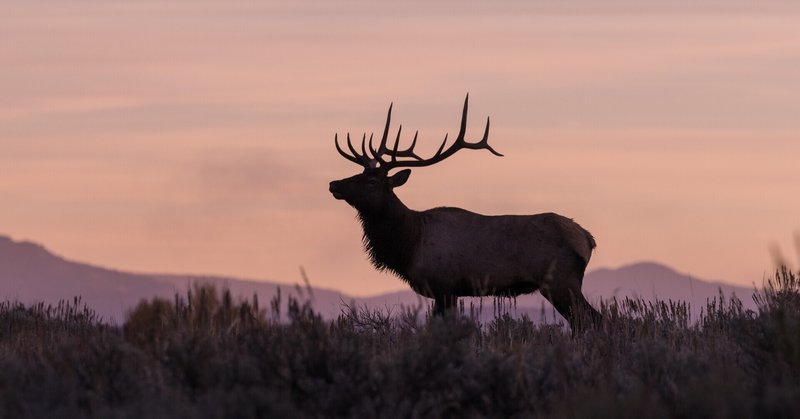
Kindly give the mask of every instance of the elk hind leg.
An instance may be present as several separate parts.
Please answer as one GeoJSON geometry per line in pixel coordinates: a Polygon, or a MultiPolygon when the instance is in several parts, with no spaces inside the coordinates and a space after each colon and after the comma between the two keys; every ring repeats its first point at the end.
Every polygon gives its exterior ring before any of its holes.
{"type": "Polygon", "coordinates": [[[593,307],[591,306],[580,291],[567,289],[548,293],[544,296],[552,303],[555,308],[569,323],[573,333],[586,329],[588,327],[598,326],[603,316],[593,307]]]}
{"type": "Polygon", "coordinates": [[[563,258],[556,262],[555,269],[551,269],[541,289],[542,294],[569,323],[573,333],[592,326],[598,326],[602,318],[601,314],[593,307],[588,302],[581,291],[581,287],[585,268],[584,262],[575,256],[571,258],[563,258]]]}

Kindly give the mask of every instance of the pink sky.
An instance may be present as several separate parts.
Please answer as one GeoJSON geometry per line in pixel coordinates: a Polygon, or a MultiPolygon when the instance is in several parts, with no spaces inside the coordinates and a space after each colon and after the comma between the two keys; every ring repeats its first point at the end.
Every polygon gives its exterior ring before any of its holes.
{"type": "Polygon", "coordinates": [[[750,285],[773,268],[770,245],[794,256],[793,236],[800,228],[800,169],[800,30],[798,9],[790,3],[681,2],[643,8],[636,2],[615,2],[601,7],[587,0],[556,8],[535,2],[508,2],[501,6],[467,2],[383,4],[376,2],[328,2],[90,1],[36,2],[11,0],[0,5],[0,233],[40,242],[69,258],[135,271],[216,274],[289,282],[299,281],[298,266],[304,266],[313,284],[362,295],[406,288],[401,281],[374,271],[364,257],[354,210],[327,194],[327,182],[354,174],[359,169],[336,154],[332,134],[381,130],[389,101],[395,104],[394,118],[407,132],[419,128],[422,151],[433,152],[446,132],[456,133],[463,94],[471,92],[469,138],[479,137],[486,115],[492,116],[491,144],[507,157],[467,151],[435,167],[416,170],[398,194],[412,209],[449,205],[489,214],[557,212],[574,218],[596,236],[599,246],[589,269],[652,259],[701,277],[750,285]]]}

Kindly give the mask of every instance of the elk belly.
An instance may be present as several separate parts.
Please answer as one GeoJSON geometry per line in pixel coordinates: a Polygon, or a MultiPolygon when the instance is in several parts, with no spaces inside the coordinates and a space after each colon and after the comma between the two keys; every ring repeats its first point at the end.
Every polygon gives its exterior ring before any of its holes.
{"type": "Polygon", "coordinates": [[[481,296],[488,295],[516,295],[533,292],[539,287],[542,277],[526,260],[531,260],[530,256],[519,251],[499,252],[490,250],[488,245],[474,240],[461,242],[425,240],[418,249],[409,273],[408,282],[416,292],[429,297],[436,295],[481,296]]]}
{"type": "Polygon", "coordinates": [[[418,288],[441,294],[470,295],[516,295],[532,292],[539,288],[546,275],[548,266],[564,252],[565,242],[562,230],[565,221],[572,223],[568,219],[552,214],[543,214],[527,216],[486,216],[455,208],[437,208],[425,212],[424,228],[409,274],[409,282],[418,288]]]}

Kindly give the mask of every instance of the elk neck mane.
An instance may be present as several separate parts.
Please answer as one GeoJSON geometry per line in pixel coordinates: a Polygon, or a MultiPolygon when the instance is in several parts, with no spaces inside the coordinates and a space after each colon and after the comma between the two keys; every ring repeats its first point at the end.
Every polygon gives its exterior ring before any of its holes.
{"type": "Polygon", "coordinates": [[[362,243],[373,265],[380,271],[389,270],[404,279],[408,278],[408,270],[421,235],[421,213],[409,209],[397,200],[400,205],[396,205],[390,210],[374,213],[358,210],[357,215],[363,230],[362,243]]]}

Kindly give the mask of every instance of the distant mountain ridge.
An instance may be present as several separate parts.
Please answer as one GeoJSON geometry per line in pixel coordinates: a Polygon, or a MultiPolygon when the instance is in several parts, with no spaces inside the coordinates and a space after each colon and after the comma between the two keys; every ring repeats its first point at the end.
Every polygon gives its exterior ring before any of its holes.
{"type": "MultiPolygon", "coordinates": [[[[124,320],[127,312],[143,299],[158,297],[172,298],[177,293],[184,294],[193,282],[214,283],[218,288],[227,287],[235,296],[250,298],[254,293],[258,294],[260,302],[266,307],[280,286],[283,296],[291,295],[305,299],[294,285],[209,276],[129,273],[67,260],[50,252],[41,245],[26,241],[17,242],[5,236],[0,236],[0,299],[18,300],[25,303],[43,301],[47,303],[55,303],[62,299],[72,299],[79,294],[86,304],[95,310],[106,320],[119,323],[124,320]]],[[[313,288],[315,307],[325,315],[333,316],[334,312],[338,313],[342,301],[349,302],[349,297],[336,291],[313,288]]]]}
{"type": "MultiPolygon", "coordinates": [[[[280,287],[284,296],[290,295],[306,300],[310,293],[297,285],[209,276],[129,273],[68,260],[54,254],[41,245],[26,241],[15,241],[5,236],[0,236],[0,299],[10,299],[27,303],[41,301],[52,303],[80,295],[85,303],[108,321],[118,323],[124,321],[127,312],[141,300],[156,297],[172,298],[175,293],[184,293],[192,282],[205,282],[228,288],[235,296],[249,298],[256,294],[265,308],[280,287]]],[[[734,294],[749,308],[753,308],[752,297],[753,289],[694,278],[654,262],[642,262],[615,269],[602,268],[589,272],[584,279],[584,292],[593,304],[600,299],[638,297],[648,300],[655,298],[688,301],[696,314],[707,300],[718,296],[720,291],[727,296],[734,294]]],[[[397,311],[400,306],[426,308],[430,301],[409,290],[394,292],[368,297],[353,297],[337,291],[315,287],[311,289],[313,307],[326,318],[335,318],[347,303],[372,309],[397,311]]],[[[510,302],[505,306],[514,306],[511,313],[526,314],[538,320],[544,311],[546,317],[553,318],[553,308],[538,294],[519,296],[514,303],[510,302]]],[[[493,315],[492,298],[478,299],[462,299],[466,309],[483,307],[483,318],[493,315]]]]}

